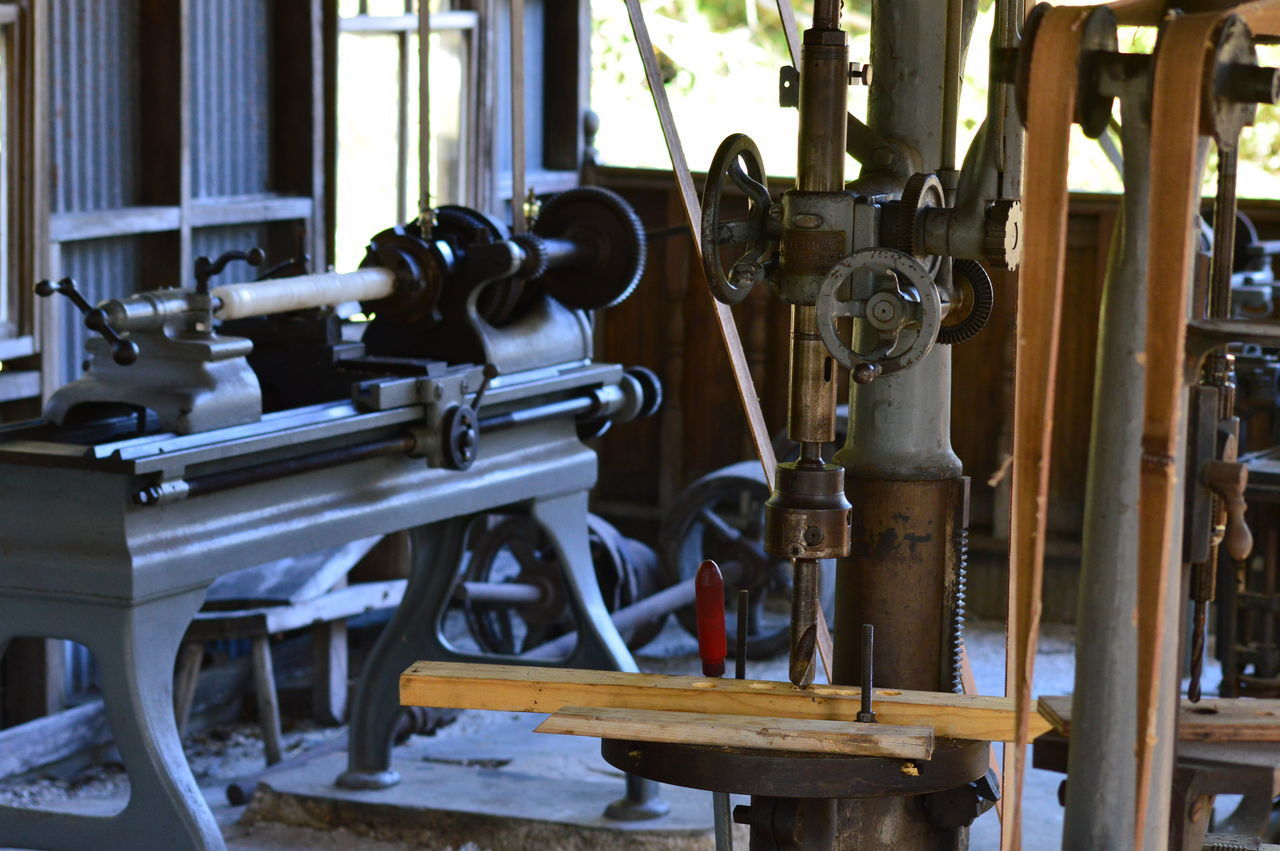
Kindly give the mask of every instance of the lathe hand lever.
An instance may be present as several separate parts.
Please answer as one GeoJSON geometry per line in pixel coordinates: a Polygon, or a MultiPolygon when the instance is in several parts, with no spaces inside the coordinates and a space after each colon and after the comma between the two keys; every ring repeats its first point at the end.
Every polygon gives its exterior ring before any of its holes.
{"type": "Polygon", "coordinates": [[[70,278],[64,278],[58,281],[42,280],[35,285],[35,291],[38,296],[47,297],[60,293],[66,296],[84,316],[84,323],[87,328],[100,334],[112,348],[113,360],[121,366],[127,366],[137,361],[140,350],[135,342],[123,338],[110,324],[106,314],[102,309],[92,307],[76,288],[74,280],[70,278]]]}
{"type": "Polygon", "coordinates": [[[1248,558],[1253,546],[1253,537],[1245,519],[1246,504],[1244,494],[1248,479],[1248,469],[1243,463],[1216,460],[1205,463],[1204,476],[1206,484],[1221,497],[1228,513],[1227,528],[1223,543],[1229,556],[1237,562],[1248,558]]]}
{"type": "Polygon", "coordinates": [[[196,291],[203,295],[207,295],[209,291],[209,280],[214,276],[221,273],[230,262],[241,260],[255,267],[261,264],[265,258],[265,254],[261,248],[255,247],[246,252],[235,250],[225,252],[212,262],[205,256],[198,257],[195,262],[196,291]]]}

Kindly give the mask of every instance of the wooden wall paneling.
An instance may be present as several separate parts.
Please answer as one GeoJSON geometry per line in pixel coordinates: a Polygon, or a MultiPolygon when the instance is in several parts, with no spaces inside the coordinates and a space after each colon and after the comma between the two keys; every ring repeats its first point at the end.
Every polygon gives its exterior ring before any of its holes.
{"type": "Polygon", "coordinates": [[[1098,320],[1110,232],[1100,211],[1073,214],[1068,220],[1062,325],[1064,344],[1060,351],[1056,393],[1055,432],[1048,518],[1048,536],[1077,541],[1083,526],[1085,482],[1093,403],[1094,369],[1098,338],[1098,320]]]}
{"type": "MultiPolygon", "coordinates": [[[[995,512],[997,487],[988,483],[1003,465],[1001,444],[1002,426],[1012,411],[1012,374],[1009,361],[1009,342],[1012,338],[1016,313],[1017,273],[996,272],[992,274],[995,297],[992,315],[985,330],[972,340],[952,347],[953,361],[952,404],[952,439],[954,448],[971,480],[971,525],[990,528],[995,512]]],[[[1007,498],[1002,509],[1008,511],[1007,498]]]]}

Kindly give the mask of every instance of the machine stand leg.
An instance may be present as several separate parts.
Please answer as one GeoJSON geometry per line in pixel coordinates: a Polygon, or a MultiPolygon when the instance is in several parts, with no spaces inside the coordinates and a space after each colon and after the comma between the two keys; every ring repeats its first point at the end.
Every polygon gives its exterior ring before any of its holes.
{"type": "Polygon", "coordinates": [[[174,851],[222,851],[226,844],[183,755],[174,715],[173,671],[179,643],[204,597],[203,588],[139,604],[28,599],[15,596],[0,599],[0,623],[10,635],[62,637],[81,642],[94,653],[108,718],[129,778],[131,793],[125,809],[113,817],[63,815],[13,807],[0,807],[0,834],[8,846],[48,849],[120,848],[174,851]]]}
{"type": "Polygon", "coordinates": [[[471,517],[461,517],[397,534],[401,557],[410,560],[408,584],[399,607],[383,631],[366,662],[350,711],[348,767],[335,781],[337,786],[355,789],[381,789],[397,784],[401,777],[391,766],[391,753],[400,706],[398,684],[400,674],[415,661],[442,658],[438,626],[448,602],[471,517]]]}
{"type": "Polygon", "coordinates": [[[670,810],[669,804],[659,797],[660,784],[655,781],[628,774],[626,778],[626,792],[625,796],[609,804],[604,811],[605,817],[618,821],[639,821],[655,819],[666,815],[670,810]]]}

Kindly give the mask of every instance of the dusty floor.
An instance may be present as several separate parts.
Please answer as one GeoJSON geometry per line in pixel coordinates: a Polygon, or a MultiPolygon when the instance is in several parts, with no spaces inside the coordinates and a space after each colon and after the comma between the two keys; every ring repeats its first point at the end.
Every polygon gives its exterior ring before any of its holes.
{"type": "MultiPolygon", "coordinates": [[[[385,841],[345,830],[321,831],[264,822],[243,823],[244,808],[227,805],[224,789],[229,781],[262,769],[262,753],[257,728],[250,722],[216,728],[188,739],[185,745],[192,768],[215,812],[232,849],[341,848],[380,851],[425,847],[420,843],[385,841]]],[[[50,774],[28,782],[0,784],[0,802],[106,815],[122,806],[127,795],[127,779],[109,753],[103,763],[62,776],[50,774]]],[[[1032,769],[1024,792],[1025,832],[1023,847],[1031,851],[1051,851],[1060,847],[1062,812],[1056,797],[1061,775],[1032,769]]],[[[1072,632],[1067,627],[1049,626],[1044,629],[1038,656],[1036,691],[1042,694],[1063,694],[1071,691],[1073,671],[1072,632]]],[[[979,687],[985,694],[1002,691],[1004,663],[1003,625],[979,622],[971,624],[966,638],[979,687]]],[[[638,655],[643,669],[656,672],[697,673],[698,663],[694,641],[671,621],[661,635],[638,655]]],[[[467,712],[454,724],[430,738],[414,737],[416,741],[435,748],[461,747],[494,737],[513,722],[506,713],[467,712]]],[[[304,721],[285,728],[286,757],[313,751],[344,733],[340,728],[320,728],[304,721]]],[[[998,848],[998,825],[994,813],[987,813],[972,828],[971,847],[977,851],[998,848]]],[[[787,672],[784,654],[769,660],[749,664],[748,677],[784,680],[787,672]]],[[[482,851],[481,846],[468,843],[446,847],[453,851],[482,851]]],[[[1205,682],[1216,683],[1217,672],[1210,671],[1205,682]]]]}

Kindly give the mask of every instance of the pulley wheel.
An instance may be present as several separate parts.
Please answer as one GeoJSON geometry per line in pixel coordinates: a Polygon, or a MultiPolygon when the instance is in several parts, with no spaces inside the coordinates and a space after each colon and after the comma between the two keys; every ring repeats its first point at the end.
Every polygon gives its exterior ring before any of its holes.
{"type": "Polygon", "coordinates": [[[568,307],[578,309],[600,309],[615,306],[627,298],[639,283],[645,268],[647,245],[644,227],[632,207],[619,195],[601,187],[585,186],[563,192],[544,201],[532,231],[543,239],[570,240],[577,246],[571,261],[555,264],[537,282],[549,294],[568,307]]]}
{"type": "MultiPolygon", "coordinates": [[[[727,635],[736,636],[738,613],[738,590],[749,589],[747,658],[766,659],[786,649],[789,643],[792,571],[790,560],[771,557],[763,549],[764,505],[770,494],[758,462],[748,461],[726,467],[692,483],[674,502],[660,531],[660,557],[665,580],[668,586],[693,576],[702,560],[715,559],[725,577],[727,635]]],[[[834,562],[823,562],[821,601],[830,619],[834,597],[834,562]]],[[[695,610],[692,605],[675,611],[681,625],[692,637],[697,635],[695,610]]]]}
{"type": "MultiPolygon", "coordinates": [[[[508,238],[505,229],[495,221],[477,211],[461,206],[446,205],[436,209],[436,224],[432,235],[438,238],[444,238],[457,250],[464,252],[471,245],[498,241],[508,238]]],[[[525,285],[523,280],[514,276],[487,284],[477,298],[477,311],[486,322],[499,327],[511,318],[524,293],[525,285]]],[[[467,293],[446,293],[446,297],[466,299],[467,293]]]]}
{"type": "MultiPolygon", "coordinates": [[[[477,532],[462,579],[469,582],[528,584],[536,586],[543,592],[540,600],[530,603],[496,603],[465,601],[463,611],[470,633],[483,651],[491,653],[518,655],[576,628],[569,606],[559,555],[540,525],[528,516],[512,514],[477,532]]],[[[613,526],[595,515],[588,515],[589,542],[597,580],[608,611],[613,612],[661,589],[661,577],[654,564],[657,556],[641,543],[623,537],[613,526]]],[[[622,635],[633,651],[652,640],[661,630],[666,618],[665,614],[622,635]]]]}

